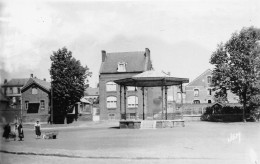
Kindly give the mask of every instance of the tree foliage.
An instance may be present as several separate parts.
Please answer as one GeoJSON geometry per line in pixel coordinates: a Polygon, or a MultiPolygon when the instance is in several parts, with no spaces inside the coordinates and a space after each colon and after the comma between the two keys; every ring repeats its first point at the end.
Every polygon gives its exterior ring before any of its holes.
{"type": "Polygon", "coordinates": [[[72,52],[67,50],[65,47],[53,53],[50,58],[52,62],[51,65],[50,73],[52,81],[53,97],[53,111],[55,116],[62,116],[64,119],[69,111],[74,107],[75,103],[80,101],[80,98],[84,96],[84,91],[86,87],[85,82],[87,82],[87,77],[92,75],[87,66],[83,67],[79,61],[72,57],[72,52]]]}
{"type": "Polygon", "coordinates": [[[219,44],[216,51],[212,55],[210,61],[215,67],[213,71],[212,83],[216,90],[223,90],[221,89],[231,90],[231,92],[239,96],[240,103],[242,103],[245,109],[246,105],[248,105],[253,97],[259,93],[259,81],[258,77],[259,74],[260,62],[258,42],[260,39],[260,29],[252,27],[247,28],[243,28],[239,33],[233,33],[230,39],[224,44],[223,43],[219,44]]]}

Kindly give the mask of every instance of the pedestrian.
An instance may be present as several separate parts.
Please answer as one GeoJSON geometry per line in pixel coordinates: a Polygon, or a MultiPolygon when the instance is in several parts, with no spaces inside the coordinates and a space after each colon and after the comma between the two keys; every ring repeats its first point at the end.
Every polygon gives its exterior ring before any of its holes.
{"type": "Polygon", "coordinates": [[[18,141],[22,141],[22,138],[24,138],[23,127],[21,121],[20,124],[18,126],[18,136],[20,140],[18,141]]]}
{"type": "Polygon", "coordinates": [[[41,135],[41,126],[38,120],[37,121],[35,124],[35,128],[36,138],[40,137],[41,135]]]}
{"type": "Polygon", "coordinates": [[[7,123],[4,127],[4,131],[3,136],[7,141],[9,138],[9,136],[11,131],[11,127],[9,123],[7,123]]]}

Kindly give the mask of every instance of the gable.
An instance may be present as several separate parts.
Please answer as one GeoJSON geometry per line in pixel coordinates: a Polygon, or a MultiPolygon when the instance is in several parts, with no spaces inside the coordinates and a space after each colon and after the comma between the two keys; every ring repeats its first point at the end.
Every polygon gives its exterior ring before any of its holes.
{"type": "Polygon", "coordinates": [[[209,69],[207,70],[200,75],[187,85],[187,87],[192,86],[203,86],[208,85],[207,81],[207,77],[210,76],[212,76],[212,71],[209,69]]]}
{"type": "Polygon", "coordinates": [[[106,54],[106,58],[104,62],[102,62],[101,66],[100,73],[118,73],[118,63],[126,63],[126,71],[124,72],[141,72],[145,71],[145,62],[146,64],[145,52],[121,52],[117,53],[108,53],[106,54]]]}
{"type": "Polygon", "coordinates": [[[50,83],[47,82],[36,78],[30,78],[23,88],[22,87],[21,92],[24,92],[30,88],[34,86],[36,86],[42,90],[48,93],[50,92],[51,87],[50,83]]]}

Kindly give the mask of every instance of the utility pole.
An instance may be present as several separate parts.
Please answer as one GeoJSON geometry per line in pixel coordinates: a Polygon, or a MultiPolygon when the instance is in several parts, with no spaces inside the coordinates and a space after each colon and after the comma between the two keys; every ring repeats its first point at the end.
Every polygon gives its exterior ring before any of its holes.
{"type": "Polygon", "coordinates": [[[50,123],[53,124],[53,86],[52,82],[53,82],[51,78],[51,119],[50,123]]]}

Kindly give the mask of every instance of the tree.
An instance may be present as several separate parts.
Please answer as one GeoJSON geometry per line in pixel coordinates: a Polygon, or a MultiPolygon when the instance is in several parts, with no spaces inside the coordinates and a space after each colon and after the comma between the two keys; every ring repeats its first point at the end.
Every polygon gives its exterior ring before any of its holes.
{"type": "Polygon", "coordinates": [[[53,111],[55,122],[60,122],[67,118],[67,113],[71,111],[74,107],[75,103],[80,101],[80,98],[84,96],[84,91],[86,87],[85,82],[87,81],[87,77],[92,75],[87,66],[83,67],[79,61],[72,57],[72,52],[67,50],[67,48],[63,47],[65,48],[60,49],[59,48],[57,52],[53,52],[53,55],[50,56],[51,62],[52,60],[50,72],[52,83],[51,81],[52,89],[53,111]]]}
{"type": "Polygon", "coordinates": [[[253,97],[259,94],[259,80],[260,56],[258,44],[258,40],[260,40],[260,29],[252,27],[247,28],[243,28],[239,33],[233,33],[230,39],[224,44],[223,43],[219,44],[216,51],[212,55],[210,61],[215,67],[213,71],[213,75],[212,80],[213,85],[216,90],[225,88],[238,96],[240,101],[243,105],[243,119],[245,122],[245,112],[246,108],[249,104],[253,97]]]}

